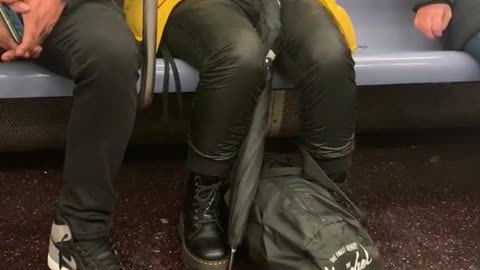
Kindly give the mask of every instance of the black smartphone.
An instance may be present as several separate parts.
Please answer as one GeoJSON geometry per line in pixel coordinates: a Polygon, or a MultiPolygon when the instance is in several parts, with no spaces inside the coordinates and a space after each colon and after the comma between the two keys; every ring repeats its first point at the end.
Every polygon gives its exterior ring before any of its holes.
{"type": "Polygon", "coordinates": [[[23,21],[21,15],[12,10],[6,5],[2,3],[0,5],[0,16],[13,38],[17,44],[21,43],[23,35],[24,30],[23,21]]]}

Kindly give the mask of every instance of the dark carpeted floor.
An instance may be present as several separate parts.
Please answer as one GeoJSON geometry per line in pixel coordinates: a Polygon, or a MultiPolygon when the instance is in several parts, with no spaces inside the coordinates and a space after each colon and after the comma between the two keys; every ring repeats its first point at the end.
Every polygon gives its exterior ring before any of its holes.
{"type": "MultiPolygon", "coordinates": [[[[390,144],[388,137],[378,140],[371,138],[361,141],[357,150],[351,180],[352,197],[369,215],[368,229],[377,242],[384,258],[387,269],[473,270],[480,262],[480,144],[472,141],[456,144],[441,142],[409,145],[415,139],[399,144],[390,144]]],[[[179,242],[177,238],[176,227],[178,212],[181,202],[183,167],[183,147],[155,147],[155,149],[137,149],[130,152],[125,165],[118,176],[119,205],[112,234],[116,246],[130,270],[152,269],[179,270],[183,268],[179,258],[179,242]]],[[[21,154],[4,154],[0,156],[0,270],[46,270],[46,259],[48,235],[54,204],[61,185],[61,153],[25,153],[21,154]]],[[[238,270],[253,269],[242,259],[238,263],[238,270]]]]}

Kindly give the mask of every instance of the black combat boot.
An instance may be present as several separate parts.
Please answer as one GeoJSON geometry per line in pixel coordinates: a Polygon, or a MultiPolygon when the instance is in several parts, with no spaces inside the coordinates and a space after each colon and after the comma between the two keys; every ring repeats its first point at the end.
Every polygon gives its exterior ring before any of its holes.
{"type": "Polygon", "coordinates": [[[228,247],[226,241],[226,234],[222,223],[222,219],[221,215],[224,210],[224,206],[222,198],[222,188],[223,180],[218,177],[204,176],[192,173],[187,177],[186,186],[186,195],[184,201],[183,211],[180,218],[180,236],[182,240],[182,260],[188,270],[223,270],[227,268],[228,258],[228,247]]]}

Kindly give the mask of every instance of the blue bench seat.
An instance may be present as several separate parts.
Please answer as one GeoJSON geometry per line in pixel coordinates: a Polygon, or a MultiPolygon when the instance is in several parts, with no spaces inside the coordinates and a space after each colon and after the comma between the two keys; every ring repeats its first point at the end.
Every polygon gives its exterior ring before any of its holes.
{"type": "MultiPolygon", "coordinates": [[[[411,10],[411,1],[405,0],[343,0],[339,2],[347,9],[356,27],[357,39],[359,47],[354,56],[356,63],[357,81],[358,85],[378,85],[465,82],[480,81],[480,66],[468,55],[462,52],[444,50],[440,41],[427,40],[422,34],[414,30],[412,23],[414,14],[411,10]]],[[[39,67],[27,62],[0,63],[0,98],[26,98],[70,96],[72,83],[68,80],[57,76],[39,67]]],[[[198,72],[183,61],[177,60],[182,84],[182,92],[194,92],[198,79],[198,72]]],[[[164,73],[162,58],[157,60],[157,77],[156,92],[161,92],[164,73]]],[[[281,89],[293,88],[290,82],[275,72],[274,81],[274,88],[281,89]]],[[[169,91],[174,91],[172,79],[169,91]]]]}

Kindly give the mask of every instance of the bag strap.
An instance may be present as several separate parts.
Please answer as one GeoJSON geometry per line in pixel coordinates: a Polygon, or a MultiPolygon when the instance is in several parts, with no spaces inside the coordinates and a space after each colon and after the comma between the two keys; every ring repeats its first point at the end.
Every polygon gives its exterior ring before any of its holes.
{"type": "Polygon", "coordinates": [[[302,168],[298,167],[280,167],[282,168],[278,168],[266,169],[262,171],[262,178],[272,178],[284,176],[293,176],[291,175],[301,176],[302,174],[302,168]]]}
{"type": "Polygon", "coordinates": [[[163,119],[164,124],[167,125],[169,117],[168,102],[170,78],[170,67],[172,70],[173,76],[175,89],[177,97],[178,108],[179,110],[180,118],[183,118],[183,103],[181,94],[181,82],[179,72],[176,64],[172,55],[170,51],[166,45],[162,44],[160,48],[161,53],[164,61],[164,70],[163,91],[162,95],[163,119]]]}
{"type": "Polygon", "coordinates": [[[308,151],[302,146],[298,146],[304,158],[303,167],[303,171],[308,177],[324,187],[339,194],[355,211],[359,217],[361,223],[366,225],[366,216],[351,200],[343,191],[340,187],[332,181],[320,167],[308,151]]]}
{"type": "Polygon", "coordinates": [[[177,65],[171,52],[167,45],[163,45],[162,55],[168,60],[170,64],[172,69],[175,86],[175,89],[177,97],[177,103],[180,116],[180,118],[183,118],[183,103],[181,89],[181,83],[180,76],[177,65]]]}
{"type": "Polygon", "coordinates": [[[264,153],[262,170],[261,173],[261,178],[271,178],[285,176],[301,176],[303,172],[302,168],[298,166],[292,166],[293,164],[291,160],[288,155],[271,152],[264,153]]]}

